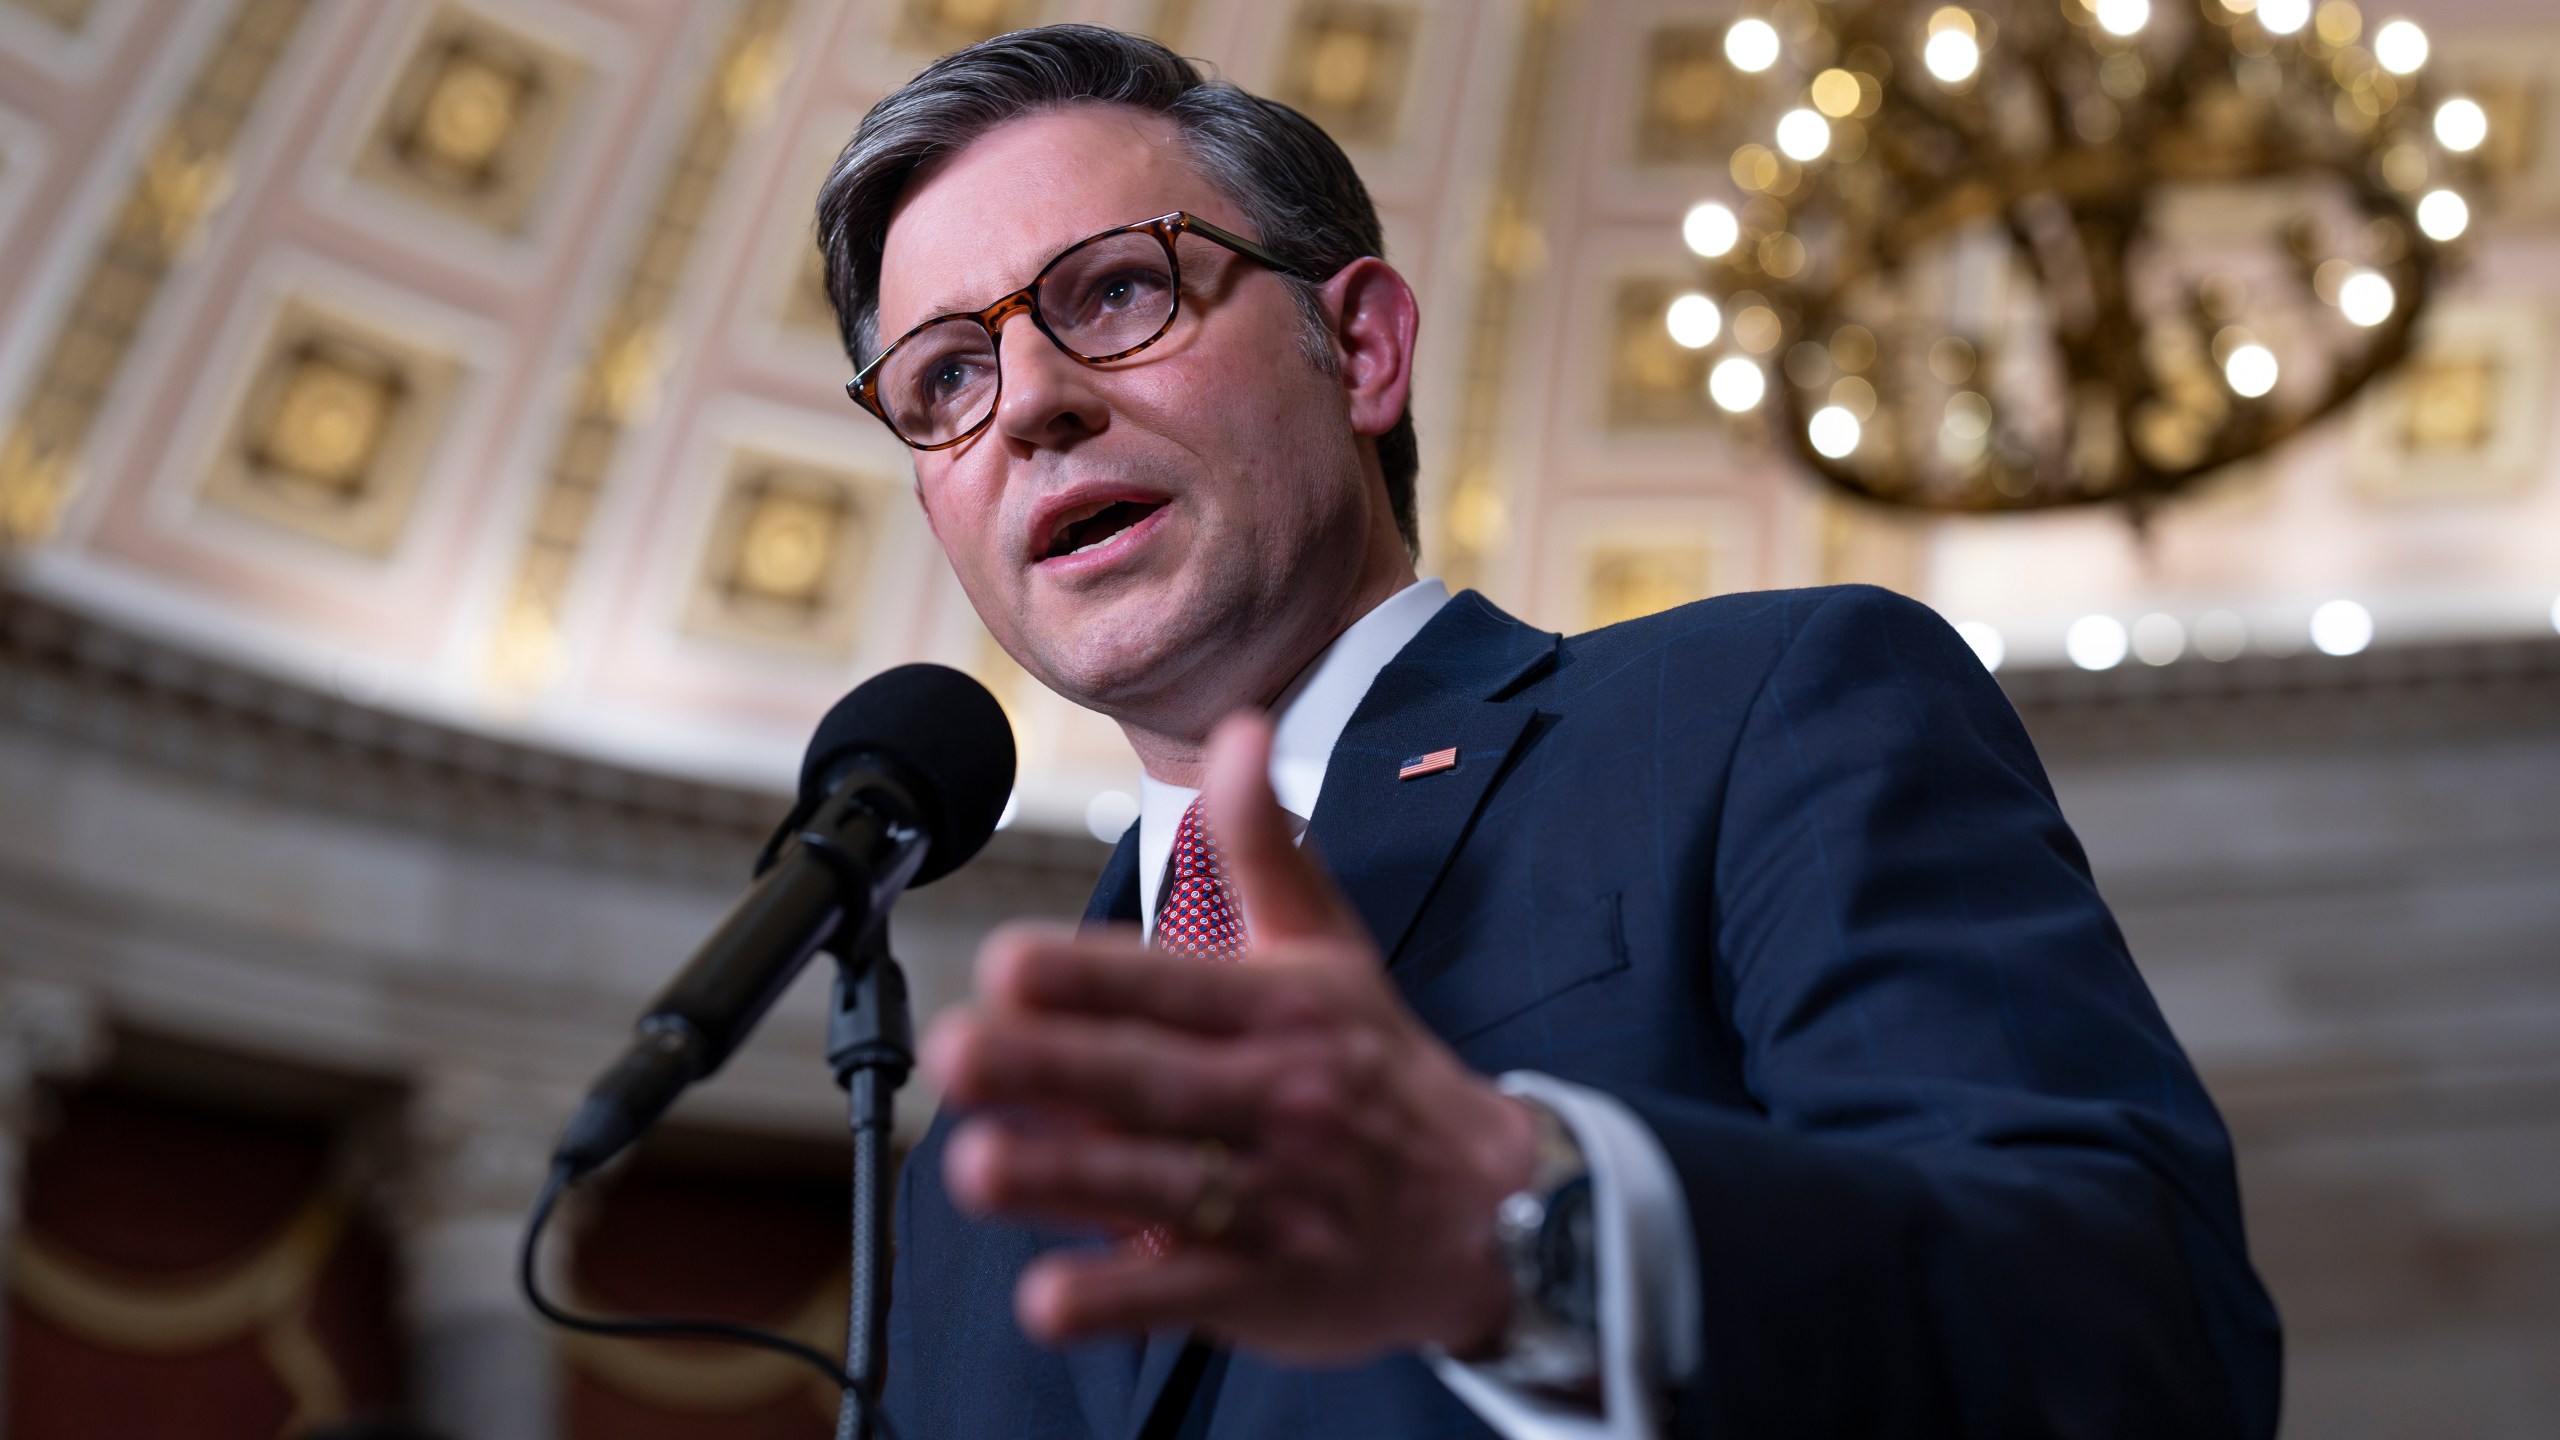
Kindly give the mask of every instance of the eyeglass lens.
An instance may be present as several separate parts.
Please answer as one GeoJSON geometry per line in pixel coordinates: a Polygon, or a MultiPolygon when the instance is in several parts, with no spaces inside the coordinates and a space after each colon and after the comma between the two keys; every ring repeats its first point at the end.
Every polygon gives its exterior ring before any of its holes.
{"type": "MultiPolygon", "coordinates": [[[[1038,279],[1036,294],[1040,320],[1059,344],[1082,360],[1106,360],[1148,344],[1168,326],[1176,304],[1175,277],[1165,245],[1152,233],[1139,231],[1106,235],[1060,256],[1038,279]]],[[[908,443],[928,446],[949,442],[983,422],[997,400],[999,363],[995,338],[979,319],[963,316],[939,321],[912,334],[892,349],[879,370],[875,395],[889,422],[908,443]]]]}

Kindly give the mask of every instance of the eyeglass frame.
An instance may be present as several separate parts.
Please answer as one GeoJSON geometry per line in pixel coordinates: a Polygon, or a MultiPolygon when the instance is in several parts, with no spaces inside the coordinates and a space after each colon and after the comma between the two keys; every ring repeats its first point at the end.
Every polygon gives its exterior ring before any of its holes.
{"type": "Polygon", "coordinates": [[[1179,211],[1105,230],[1077,241],[1050,257],[1030,283],[978,310],[949,312],[927,318],[901,334],[845,383],[847,396],[878,419],[908,448],[925,453],[948,449],[974,438],[992,424],[1002,399],[1002,326],[1018,313],[1027,313],[1035,327],[1058,351],[1087,366],[1102,366],[1139,353],[1164,339],[1181,313],[1181,260],[1175,241],[1182,233],[1193,233],[1289,278],[1316,284],[1323,279],[1281,259],[1267,248],[1186,211],[1179,211]],[[1084,356],[1065,344],[1050,328],[1037,303],[1040,286],[1061,263],[1085,248],[1117,236],[1136,232],[1150,233],[1162,246],[1169,264],[1172,300],[1162,325],[1143,342],[1103,356],[1084,356]],[[984,417],[951,439],[925,444],[908,439],[877,400],[878,372],[899,346],[928,328],[963,319],[974,320],[987,332],[996,358],[996,387],[984,417]]]}

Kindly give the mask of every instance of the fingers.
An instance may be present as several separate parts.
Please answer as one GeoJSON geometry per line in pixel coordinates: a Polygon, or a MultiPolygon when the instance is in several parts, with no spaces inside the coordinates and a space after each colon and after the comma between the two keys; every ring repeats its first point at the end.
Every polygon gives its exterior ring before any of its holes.
{"type": "Polygon", "coordinates": [[[952,1133],[943,1161],[944,1182],[956,1204],[972,1214],[1012,1213],[1133,1230],[1148,1224],[1181,1222],[1200,1202],[1204,1179],[1199,1142],[1133,1137],[984,1117],[967,1120],[952,1133]]]}
{"type": "Polygon", "coordinates": [[[937,1019],[924,1048],[925,1069],[949,1100],[968,1105],[1020,1105],[1080,1111],[1125,1132],[1212,1135],[1241,1141],[1250,1137],[1260,1118],[1272,1044],[1241,1051],[1143,1023],[959,1009],[937,1019]]]}
{"type": "Polygon", "coordinates": [[[992,1009],[1144,1018],[1184,1030],[1213,1035],[1235,1034],[1249,1027],[1260,1013],[1267,977],[1231,966],[1207,965],[1147,947],[1133,931],[1081,933],[1050,926],[1019,924],[1001,927],[980,948],[977,993],[992,1009]]]}
{"type": "Polygon", "coordinates": [[[1257,949],[1294,939],[1361,933],[1356,919],[1312,857],[1301,851],[1288,818],[1274,797],[1268,777],[1272,732],[1268,719],[1251,712],[1229,716],[1211,736],[1205,790],[1208,823],[1257,949]]]}
{"type": "Polygon", "coordinates": [[[1219,1248],[1186,1246],[1158,1259],[1125,1250],[1102,1253],[1050,1251],[1026,1267],[1014,1293],[1017,1319],[1032,1338],[1051,1345],[1104,1333],[1131,1333],[1218,1317],[1248,1295],[1254,1278],[1250,1262],[1219,1248]]]}

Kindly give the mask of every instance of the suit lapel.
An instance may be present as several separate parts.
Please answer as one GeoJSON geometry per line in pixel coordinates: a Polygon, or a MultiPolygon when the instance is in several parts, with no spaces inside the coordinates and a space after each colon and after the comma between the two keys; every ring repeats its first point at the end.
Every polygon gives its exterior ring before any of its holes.
{"type": "Polygon", "coordinates": [[[1529,729],[1535,706],[1519,703],[1474,704],[1459,712],[1416,715],[1378,728],[1355,749],[1347,740],[1334,754],[1310,836],[1344,892],[1362,916],[1390,966],[1498,775],[1529,729]],[[1397,779],[1406,758],[1453,746],[1459,751],[1455,767],[1411,780],[1397,779]]]}
{"type": "Polygon", "coordinates": [[[1382,671],[1336,744],[1310,830],[1311,842],[1363,917],[1390,966],[1490,790],[1531,731],[1537,710],[1530,702],[1497,698],[1553,662],[1559,637],[1515,621],[1471,590],[1457,597],[1382,671]],[[1456,765],[1406,781],[1397,773],[1411,759],[1455,747],[1456,765]]]}
{"type": "MultiPolygon", "coordinates": [[[[1454,598],[1380,673],[1335,746],[1309,834],[1391,961],[1499,774],[1530,732],[1534,705],[1496,698],[1553,663],[1560,637],[1524,625],[1470,590],[1454,598]],[[1455,745],[1457,765],[1411,782],[1395,779],[1405,759],[1455,745]]],[[[1119,1434],[1134,1440],[1143,1432],[1193,1333],[1179,1328],[1149,1333],[1137,1363],[1135,1386],[1119,1434]]],[[[1085,918],[1088,924],[1138,919],[1137,834],[1132,826],[1107,865],[1085,918]]],[[[1087,1402],[1099,1435],[1110,1436],[1098,1414],[1104,1407],[1087,1402]]]]}
{"type": "Polygon", "coordinates": [[[1145,1341],[1134,1390],[1123,1431],[1126,1440],[1140,1440],[1182,1356],[1192,1339],[1190,1327],[1177,1328],[1150,1332],[1145,1341]]]}
{"type": "Polygon", "coordinates": [[[1139,825],[1133,822],[1116,845],[1101,874],[1082,918],[1082,924],[1088,928],[1113,923],[1136,923],[1140,917],[1141,894],[1138,875],[1139,825]]]}

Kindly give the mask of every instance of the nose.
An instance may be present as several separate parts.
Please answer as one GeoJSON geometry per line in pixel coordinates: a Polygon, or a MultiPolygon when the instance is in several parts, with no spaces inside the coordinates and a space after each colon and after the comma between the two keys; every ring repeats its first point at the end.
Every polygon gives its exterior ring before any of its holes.
{"type": "Polygon", "coordinates": [[[1003,384],[993,425],[1010,440],[1029,447],[1057,446],[1100,431],[1107,422],[1108,408],[1095,382],[1095,372],[1054,344],[1026,311],[1007,318],[998,335],[1003,384]]]}

